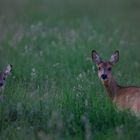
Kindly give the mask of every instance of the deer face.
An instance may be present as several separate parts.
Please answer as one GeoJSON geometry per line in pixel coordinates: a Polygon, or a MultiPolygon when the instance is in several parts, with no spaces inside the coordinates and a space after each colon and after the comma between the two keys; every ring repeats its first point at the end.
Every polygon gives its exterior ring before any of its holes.
{"type": "Polygon", "coordinates": [[[101,81],[104,82],[110,81],[111,77],[111,73],[112,65],[108,62],[101,62],[98,66],[97,64],[98,70],[98,76],[101,81]]]}
{"type": "Polygon", "coordinates": [[[8,65],[0,74],[0,88],[1,88],[5,85],[5,81],[7,77],[11,72],[12,68],[12,65],[8,65]]]}
{"type": "Polygon", "coordinates": [[[100,57],[94,49],[92,52],[92,58],[93,62],[95,62],[98,68],[98,75],[99,79],[104,83],[102,84],[108,84],[108,82],[110,82],[112,77],[111,70],[112,70],[112,66],[118,62],[119,58],[119,51],[115,51],[111,56],[110,60],[106,62],[103,62],[100,57]]]}

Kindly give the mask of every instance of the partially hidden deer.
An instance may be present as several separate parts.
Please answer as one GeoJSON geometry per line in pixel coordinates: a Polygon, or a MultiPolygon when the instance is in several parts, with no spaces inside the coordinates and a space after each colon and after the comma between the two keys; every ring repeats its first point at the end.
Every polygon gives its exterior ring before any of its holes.
{"type": "Polygon", "coordinates": [[[92,58],[93,62],[95,62],[97,66],[98,70],[98,76],[104,86],[106,90],[108,95],[116,106],[120,109],[129,109],[135,115],[139,117],[140,117],[140,87],[130,86],[120,86],[113,77],[111,72],[112,70],[112,66],[114,66],[119,60],[119,51],[115,51],[111,56],[110,60],[108,61],[102,61],[102,60],[98,54],[94,49],[92,52],[92,58]]]}
{"type": "Polygon", "coordinates": [[[12,70],[12,65],[10,64],[6,66],[0,74],[0,99],[3,99],[3,96],[5,84],[7,78],[11,72],[12,70]]]}

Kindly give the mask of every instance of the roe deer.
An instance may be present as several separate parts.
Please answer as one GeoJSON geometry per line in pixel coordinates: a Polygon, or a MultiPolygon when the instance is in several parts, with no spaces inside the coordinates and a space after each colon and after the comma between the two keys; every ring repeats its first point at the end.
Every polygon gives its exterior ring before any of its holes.
{"type": "Polygon", "coordinates": [[[119,51],[115,51],[112,55],[110,59],[110,60],[105,62],[101,60],[100,56],[98,54],[94,49],[92,52],[92,59],[96,64],[98,68],[98,76],[99,78],[102,82],[106,90],[108,95],[115,104],[121,109],[130,109],[136,116],[140,116],[140,88],[138,87],[131,86],[125,87],[118,85],[114,78],[113,77],[111,73],[112,66],[118,62],[119,60],[119,51]]]}
{"type": "Polygon", "coordinates": [[[7,77],[11,72],[12,68],[12,65],[8,64],[10,65],[6,65],[8,66],[4,68],[4,69],[0,74],[0,98],[3,98],[4,87],[5,85],[5,81],[7,77]]]}

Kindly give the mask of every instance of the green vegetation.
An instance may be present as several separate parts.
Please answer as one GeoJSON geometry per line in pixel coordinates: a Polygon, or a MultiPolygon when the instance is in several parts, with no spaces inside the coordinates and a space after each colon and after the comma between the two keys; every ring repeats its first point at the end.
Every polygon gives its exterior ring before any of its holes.
{"type": "Polygon", "coordinates": [[[139,55],[140,49],[140,26],[140,21],[139,17],[140,13],[140,3],[136,0],[129,0],[122,2],[119,0],[115,2],[107,1],[106,2],[94,0],[73,0],[69,1],[61,0],[34,0],[26,1],[17,0],[9,1],[2,0],[0,3],[0,67],[1,71],[4,66],[10,63],[14,66],[12,74],[7,80],[5,91],[5,96],[4,100],[0,102],[0,140],[71,140],[125,140],[140,140],[140,121],[128,112],[119,112],[112,104],[98,78],[96,68],[93,64],[91,58],[91,51],[94,49],[98,51],[104,59],[108,59],[113,51],[117,49],[120,50],[120,62],[114,67],[113,72],[114,76],[121,85],[140,85],[140,59],[139,55]]]}

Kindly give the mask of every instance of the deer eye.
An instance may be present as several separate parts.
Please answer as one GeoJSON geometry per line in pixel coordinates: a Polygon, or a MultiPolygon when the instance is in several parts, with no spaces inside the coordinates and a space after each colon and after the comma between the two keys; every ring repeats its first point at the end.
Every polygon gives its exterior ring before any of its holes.
{"type": "Polygon", "coordinates": [[[112,70],[110,66],[108,69],[108,71],[111,71],[112,70]]]}
{"type": "Polygon", "coordinates": [[[98,70],[101,70],[101,67],[98,67],[98,70]]]}
{"type": "Polygon", "coordinates": [[[4,76],[3,80],[5,81],[6,78],[4,76]]]}

